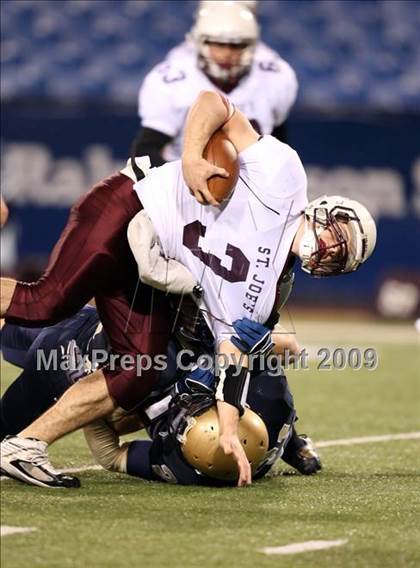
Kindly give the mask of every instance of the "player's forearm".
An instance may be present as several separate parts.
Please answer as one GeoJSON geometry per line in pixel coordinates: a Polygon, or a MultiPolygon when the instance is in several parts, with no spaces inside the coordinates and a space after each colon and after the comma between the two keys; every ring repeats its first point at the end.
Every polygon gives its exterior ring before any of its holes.
{"type": "Polygon", "coordinates": [[[202,91],[190,109],[187,118],[184,136],[183,155],[183,160],[201,158],[205,147],[212,134],[228,120],[230,113],[229,102],[216,92],[210,91],[202,91]]]}
{"type": "Polygon", "coordinates": [[[9,212],[8,208],[2,197],[0,197],[0,225],[2,228],[5,224],[8,218],[9,212]]]}
{"type": "Polygon", "coordinates": [[[225,366],[219,373],[219,381],[216,392],[217,407],[220,429],[219,444],[226,455],[232,455],[237,464],[238,470],[238,487],[251,484],[252,477],[250,464],[238,436],[238,428],[240,415],[245,411],[245,405],[249,383],[248,358],[229,341],[223,341],[219,346],[219,354],[224,354],[225,366]],[[227,369],[225,363],[230,363],[227,369]]]}
{"type": "Polygon", "coordinates": [[[217,407],[219,423],[220,431],[220,436],[229,436],[236,435],[237,433],[239,421],[239,412],[237,408],[225,402],[217,400],[217,407]]]}
{"type": "Polygon", "coordinates": [[[287,352],[292,355],[298,355],[300,351],[300,347],[295,335],[288,333],[278,322],[274,328],[271,337],[274,344],[272,351],[278,355],[283,355],[287,352]]]}
{"type": "Polygon", "coordinates": [[[93,422],[84,427],[84,434],[88,445],[93,457],[97,463],[107,470],[116,472],[125,473],[127,466],[127,458],[128,444],[124,444],[120,446],[118,434],[110,426],[105,420],[101,419],[93,422]]]}
{"type": "Polygon", "coordinates": [[[220,434],[232,435],[236,434],[239,420],[239,410],[234,403],[238,404],[247,396],[243,389],[247,389],[247,385],[243,384],[243,378],[248,366],[248,357],[245,355],[228,340],[220,342],[218,351],[221,370],[219,372],[219,383],[216,392],[217,405],[219,417],[220,429],[220,434]],[[228,381],[230,381],[238,386],[236,394],[227,396],[227,392],[231,393],[233,389],[229,388],[228,381]],[[229,376],[233,370],[235,376],[229,376]]]}
{"type": "Polygon", "coordinates": [[[218,353],[225,364],[227,363],[235,365],[244,367],[248,367],[248,356],[241,351],[229,340],[223,340],[219,345],[218,349],[218,353]]]}

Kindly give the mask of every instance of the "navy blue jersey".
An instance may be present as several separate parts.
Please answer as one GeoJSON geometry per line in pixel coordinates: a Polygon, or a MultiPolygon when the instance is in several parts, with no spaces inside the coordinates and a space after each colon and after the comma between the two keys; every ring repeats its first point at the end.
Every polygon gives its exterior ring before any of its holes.
{"type": "MultiPolygon", "coordinates": [[[[203,475],[187,463],[182,454],[176,435],[170,432],[168,421],[164,419],[153,428],[153,441],[133,441],[129,447],[127,463],[127,473],[144,479],[155,480],[186,485],[225,486],[236,485],[236,482],[220,481],[203,475]]],[[[266,425],[269,437],[269,446],[266,458],[254,475],[254,480],[263,477],[282,453],[291,433],[292,426],[295,419],[295,413],[293,399],[285,376],[274,372],[264,371],[252,375],[246,404],[261,417],[266,425]]],[[[176,414],[172,414],[170,420],[177,420],[176,414]]]]}

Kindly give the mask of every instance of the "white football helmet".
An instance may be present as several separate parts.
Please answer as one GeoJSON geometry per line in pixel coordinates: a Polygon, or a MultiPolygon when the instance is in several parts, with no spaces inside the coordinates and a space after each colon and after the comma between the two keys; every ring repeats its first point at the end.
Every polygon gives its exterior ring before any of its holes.
{"type": "Polygon", "coordinates": [[[233,82],[249,72],[252,64],[255,48],[259,35],[259,28],[253,13],[239,2],[226,2],[219,1],[215,2],[205,2],[205,6],[199,10],[195,24],[186,39],[193,42],[198,53],[198,66],[211,78],[223,82],[233,82]],[[229,69],[224,68],[210,58],[208,42],[244,46],[239,64],[229,69]]]}
{"type": "Polygon", "coordinates": [[[355,271],[367,260],[374,250],[377,234],[375,221],[365,206],[354,200],[345,197],[324,195],[310,202],[304,210],[305,220],[305,229],[299,245],[299,254],[302,264],[302,269],[314,276],[322,277],[347,273],[355,271]],[[320,236],[325,229],[329,230],[333,239],[333,244],[326,246],[320,236]],[[334,257],[330,260],[324,258],[334,251],[334,257]]]}
{"type": "MultiPolygon", "coordinates": [[[[258,0],[231,0],[238,4],[243,6],[249,10],[255,15],[256,15],[258,8],[258,0]]],[[[219,2],[219,0],[201,0],[198,4],[198,11],[202,8],[207,8],[219,2]]]]}

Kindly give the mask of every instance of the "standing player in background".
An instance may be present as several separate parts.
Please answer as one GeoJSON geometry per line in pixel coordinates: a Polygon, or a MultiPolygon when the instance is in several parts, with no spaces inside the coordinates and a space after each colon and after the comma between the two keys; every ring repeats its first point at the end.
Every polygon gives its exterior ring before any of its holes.
{"type": "Polygon", "coordinates": [[[271,134],[284,142],[284,123],[295,100],[298,86],[294,70],[279,55],[259,40],[259,27],[254,15],[246,6],[251,4],[256,6],[256,2],[223,2],[207,1],[200,4],[195,24],[184,42],[170,51],[165,60],[153,68],[146,77],[139,91],[139,112],[141,127],[135,140],[133,150],[134,155],[149,155],[154,166],[180,158],[185,120],[189,108],[201,90],[216,89],[227,94],[234,105],[245,114],[259,134],[271,134]]]}

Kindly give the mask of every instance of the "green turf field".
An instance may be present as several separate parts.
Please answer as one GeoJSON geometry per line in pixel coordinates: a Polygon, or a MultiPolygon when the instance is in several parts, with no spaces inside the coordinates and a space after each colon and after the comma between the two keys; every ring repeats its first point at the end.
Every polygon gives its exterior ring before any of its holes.
{"type": "MultiPolygon", "coordinates": [[[[322,473],[311,478],[278,474],[246,489],[220,489],[192,488],[146,482],[100,471],[81,472],[82,489],[76,490],[46,490],[27,486],[10,480],[2,481],[2,525],[37,528],[35,532],[2,536],[2,568],[131,567],[285,567],[314,566],[350,567],[419,566],[420,440],[400,440],[383,442],[324,447],[320,450],[324,466],[322,473]],[[260,549],[314,540],[339,540],[347,541],[344,545],[331,549],[286,556],[266,556],[260,549]]],[[[379,364],[376,371],[316,371],[312,362],[312,371],[290,371],[289,377],[300,417],[298,431],[307,433],[316,441],[414,432],[419,430],[419,352],[417,338],[412,327],[351,322],[311,322],[297,324],[301,343],[315,346],[338,345],[373,347],[378,350],[379,364]]],[[[54,445],[49,453],[56,466],[81,467],[92,463],[81,434],[76,433],[54,445]]],[[[2,364],[3,388],[16,374],[16,368],[2,364]]],[[[279,473],[285,471],[280,462],[279,473]]]]}

